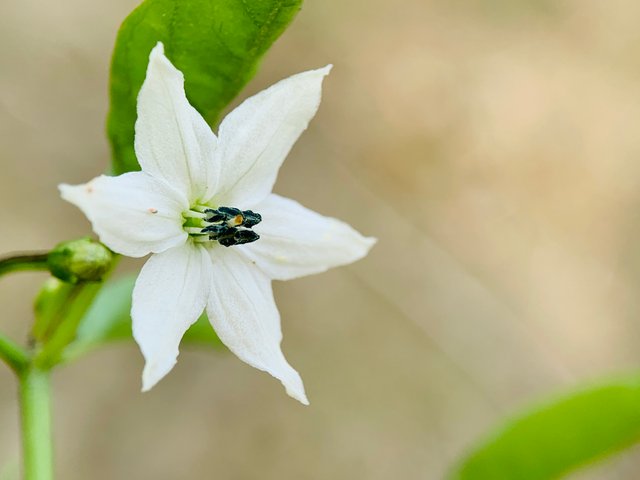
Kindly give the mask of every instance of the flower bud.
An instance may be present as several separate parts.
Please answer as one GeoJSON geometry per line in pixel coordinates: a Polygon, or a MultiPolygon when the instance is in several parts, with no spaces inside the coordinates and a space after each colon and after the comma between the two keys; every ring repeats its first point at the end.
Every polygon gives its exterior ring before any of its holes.
{"type": "Polygon", "coordinates": [[[50,272],[56,277],[66,282],[74,284],[81,282],[94,282],[101,281],[104,276],[111,268],[114,256],[108,248],[90,238],[86,237],[79,239],[60,243],[49,253],[47,262],[50,272]]]}

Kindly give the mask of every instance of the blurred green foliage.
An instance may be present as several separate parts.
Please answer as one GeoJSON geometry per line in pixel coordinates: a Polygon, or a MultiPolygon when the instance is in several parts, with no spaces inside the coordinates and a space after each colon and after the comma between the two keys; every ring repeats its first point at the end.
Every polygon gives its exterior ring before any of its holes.
{"type": "MultiPolygon", "coordinates": [[[[126,276],[116,281],[108,282],[102,289],[84,317],[78,329],[75,341],[68,346],[63,356],[66,361],[73,359],[106,343],[132,339],[131,314],[132,293],[136,276],[126,276]]],[[[208,321],[207,317],[203,314],[194,325],[192,325],[183,338],[182,345],[210,345],[216,347],[223,347],[221,343],[208,321]]]]}
{"type": "Polygon", "coordinates": [[[149,53],[158,41],[164,42],[166,55],[185,75],[185,89],[189,100],[211,125],[217,122],[222,111],[254,74],[262,56],[292,20],[301,7],[302,0],[146,0],[125,19],[118,33],[111,65],[110,94],[111,102],[107,125],[107,131],[113,153],[112,171],[117,174],[139,169],[133,146],[137,95],[145,77],[149,53]]]}
{"type": "Polygon", "coordinates": [[[587,463],[623,449],[640,440],[640,376],[606,383],[574,393],[533,409],[507,422],[487,438],[464,460],[449,478],[458,480],[541,480],[554,479],[587,463]]]}

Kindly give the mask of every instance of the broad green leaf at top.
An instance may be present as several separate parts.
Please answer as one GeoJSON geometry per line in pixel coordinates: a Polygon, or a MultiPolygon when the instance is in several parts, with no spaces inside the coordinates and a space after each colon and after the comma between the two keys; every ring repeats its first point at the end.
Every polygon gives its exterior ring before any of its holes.
{"type": "Polygon", "coordinates": [[[302,0],[145,0],[125,20],[118,33],[112,60],[110,86],[110,110],[107,123],[107,131],[113,154],[112,171],[116,174],[139,169],[133,146],[137,94],[144,80],[150,50],[160,41],[164,43],[166,55],[185,76],[185,88],[189,101],[205,118],[210,125],[216,124],[222,111],[254,74],[261,57],[284,30],[301,7],[302,0]]]}
{"type": "Polygon", "coordinates": [[[577,468],[630,446],[640,440],[640,375],[630,378],[606,383],[568,395],[529,411],[516,418],[506,422],[478,445],[459,465],[449,479],[457,480],[546,480],[559,478],[577,468]]]}

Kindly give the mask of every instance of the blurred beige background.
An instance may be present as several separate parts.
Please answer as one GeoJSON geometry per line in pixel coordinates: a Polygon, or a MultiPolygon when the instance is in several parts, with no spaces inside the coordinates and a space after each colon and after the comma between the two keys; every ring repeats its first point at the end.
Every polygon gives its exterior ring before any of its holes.
{"type": "MultiPolygon", "coordinates": [[[[312,405],[306,409],[287,397],[278,382],[222,352],[183,351],[176,369],[148,395],[139,393],[142,360],[134,345],[109,347],[55,374],[55,429],[59,479],[150,479],[437,479],[477,436],[508,412],[564,387],[640,366],[639,338],[640,236],[640,4],[631,0],[408,0],[400,3],[387,0],[307,0],[302,13],[265,59],[259,75],[241,95],[241,99],[292,73],[334,62],[320,112],[286,162],[276,189],[323,213],[337,216],[381,240],[368,258],[356,265],[276,286],[288,359],[302,373],[312,405]]],[[[89,233],[89,225],[79,211],[58,199],[56,184],[82,182],[105,170],[110,157],[104,133],[110,53],[119,23],[136,4],[136,0],[43,2],[3,0],[0,4],[0,252],[47,248],[59,241],[89,233]]],[[[43,274],[19,274],[0,282],[1,328],[18,340],[25,337],[30,320],[30,304],[43,274]]],[[[0,369],[0,480],[16,479],[19,451],[15,382],[6,368],[0,369]]],[[[637,479],[640,451],[633,451],[575,479],[637,479]]]]}

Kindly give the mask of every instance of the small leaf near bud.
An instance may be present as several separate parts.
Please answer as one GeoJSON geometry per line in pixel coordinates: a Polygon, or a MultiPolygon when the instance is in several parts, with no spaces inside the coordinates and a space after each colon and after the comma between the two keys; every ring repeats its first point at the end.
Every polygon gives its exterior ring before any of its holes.
{"type": "Polygon", "coordinates": [[[82,282],[100,282],[113,264],[114,254],[102,244],[87,237],[80,239],[59,243],[48,255],[47,265],[52,275],[66,282],[74,284],[82,282]]]}

